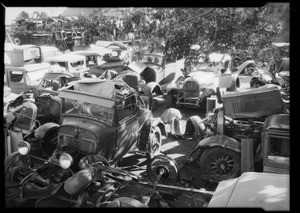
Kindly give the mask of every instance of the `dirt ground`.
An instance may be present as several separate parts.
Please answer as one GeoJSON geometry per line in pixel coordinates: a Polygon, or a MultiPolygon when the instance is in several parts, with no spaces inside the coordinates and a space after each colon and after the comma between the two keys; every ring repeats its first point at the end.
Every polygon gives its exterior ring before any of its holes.
{"type": "MultiPolygon", "coordinates": [[[[161,152],[174,160],[179,165],[181,164],[185,156],[191,149],[194,143],[194,140],[190,140],[186,138],[182,139],[177,139],[169,135],[163,139],[161,152]]],[[[163,194],[163,196],[167,196],[167,198],[161,200],[167,200],[167,207],[205,207],[208,203],[211,197],[209,195],[182,191],[178,191],[175,198],[172,194],[163,194]]],[[[180,177],[178,183],[174,184],[176,186],[213,192],[217,185],[201,179],[201,175],[197,169],[186,166],[179,170],[180,177]]],[[[134,166],[130,171],[140,176],[142,181],[151,183],[147,175],[146,169],[148,161],[142,154],[136,153],[130,153],[125,156],[120,165],[126,167],[134,166]]],[[[128,196],[136,199],[146,193],[151,193],[153,189],[153,186],[149,187],[131,187],[125,187],[119,190],[116,194],[116,196],[121,197],[128,196]]],[[[185,125],[188,118],[193,115],[198,115],[202,120],[205,116],[205,112],[194,109],[180,108],[180,111],[182,115],[181,123],[185,130],[185,125]]],[[[167,105],[161,105],[153,112],[153,116],[157,118],[160,117],[167,108],[167,105]]],[[[170,125],[166,123],[166,131],[170,133],[170,125]]],[[[157,205],[163,205],[162,203],[157,205]]]]}

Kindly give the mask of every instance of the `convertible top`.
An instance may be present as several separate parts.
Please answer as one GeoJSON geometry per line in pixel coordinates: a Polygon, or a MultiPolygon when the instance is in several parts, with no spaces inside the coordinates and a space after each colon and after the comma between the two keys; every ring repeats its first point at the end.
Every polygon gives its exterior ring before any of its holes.
{"type": "Polygon", "coordinates": [[[85,92],[87,93],[112,99],[113,98],[114,98],[117,93],[128,93],[132,89],[121,79],[108,80],[106,79],[98,79],[86,78],[78,81],[76,81],[70,82],[68,88],[74,87],[73,88],[73,90],[85,92]]]}

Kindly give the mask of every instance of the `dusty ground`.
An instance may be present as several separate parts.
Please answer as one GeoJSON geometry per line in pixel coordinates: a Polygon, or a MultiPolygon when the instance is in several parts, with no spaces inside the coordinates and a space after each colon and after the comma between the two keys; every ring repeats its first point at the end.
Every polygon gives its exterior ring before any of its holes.
{"type": "MultiPolygon", "coordinates": [[[[194,140],[182,139],[177,139],[169,135],[163,139],[162,147],[161,148],[161,152],[174,160],[179,166],[183,161],[184,157],[189,151],[193,145],[194,140]]],[[[170,196],[165,199],[167,202],[168,207],[205,207],[209,201],[211,197],[206,194],[192,193],[188,192],[178,191],[176,198],[170,195],[162,194],[165,196],[170,196]]],[[[210,183],[201,179],[201,175],[197,169],[190,169],[186,166],[179,170],[180,176],[179,181],[174,185],[187,188],[205,190],[213,192],[215,190],[216,184],[214,183],[210,183]],[[198,177],[195,180],[192,176],[196,176],[198,177]]],[[[140,176],[141,176],[142,180],[151,183],[147,175],[146,169],[147,165],[147,159],[143,155],[136,153],[132,153],[125,156],[125,157],[122,161],[121,165],[126,167],[134,165],[137,166],[132,169],[128,169],[132,172],[140,176]]],[[[143,187],[141,188],[137,186],[135,187],[129,186],[131,187],[125,187],[119,190],[115,195],[121,197],[126,196],[131,197],[136,199],[146,193],[151,193],[154,187],[143,187]]],[[[185,129],[186,120],[193,115],[197,115],[204,119],[205,115],[205,112],[194,109],[187,109],[181,108],[180,111],[182,115],[182,123],[185,129]]],[[[156,109],[153,113],[154,117],[160,117],[167,108],[165,104],[156,109]]],[[[166,124],[166,129],[168,133],[170,129],[169,124],[166,124]]]]}

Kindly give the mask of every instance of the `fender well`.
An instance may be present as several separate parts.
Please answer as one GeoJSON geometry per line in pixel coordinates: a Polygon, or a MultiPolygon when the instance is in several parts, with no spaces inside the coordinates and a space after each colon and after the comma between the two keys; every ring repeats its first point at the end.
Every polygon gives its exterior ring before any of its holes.
{"type": "Polygon", "coordinates": [[[163,122],[160,118],[152,118],[151,121],[151,126],[153,127],[158,126],[160,128],[162,135],[166,136],[166,131],[165,126],[163,122]]]}
{"type": "Polygon", "coordinates": [[[48,132],[54,130],[52,129],[57,129],[60,125],[56,123],[52,122],[48,122],[50,123],[46,123],[39,127],[35,130],[34,136],[39,139],[44,139],[45,135],[46,137],[48,132]]]}
{"type": "Polygon", "coordinates": [[[205,138],[199,142],[198,147],[210,147],[217,146],[230,149],[237,152],[241,152],[241,143],[236,140],[232,138],[225,135],[215,135],[207,138],[205,138]]]}
{"type": "Polygon", "coordinates": [[[236,152],[241,152],[241,148],[240,142],[230,137],[223,135],[215,135],[205,138],[198,142],[198,143],[191,156],[190,155],[190,160],[192,161],[201,153],[201,149],[205,149],[210,147],[214,147],[216,146],[226,148],[236,152]]]}

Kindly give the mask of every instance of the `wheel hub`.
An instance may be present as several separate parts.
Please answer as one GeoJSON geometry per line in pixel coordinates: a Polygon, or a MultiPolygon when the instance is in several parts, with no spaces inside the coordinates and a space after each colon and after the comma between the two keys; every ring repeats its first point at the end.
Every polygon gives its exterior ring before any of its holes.
{"type": "Polygon", "coordinates": [[[227,174],[232,171],[233,167],[234,167],[232,159],[231,160],[230,156],[226,156],[222,155],[223,156],[219,156],[214,160],[216,161],[211,162],[211,169],[215,174],[219,175],[223,175],[227,174]]]}
{"type": "Polygon", "coordinates": [[[179,177],[179,167],[175,161],[171,158],[165,155],[156,155],[147,166],[147,173],[152,183],[153,182],[154,183],[158,181],[164,184],[174,184],[178,181],[179,177]],[[162,174],[159,180],[158,179],[161,172],[162,174]]]}

